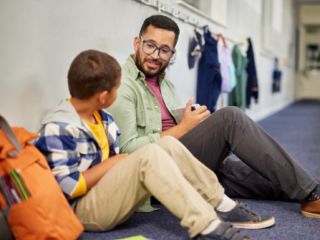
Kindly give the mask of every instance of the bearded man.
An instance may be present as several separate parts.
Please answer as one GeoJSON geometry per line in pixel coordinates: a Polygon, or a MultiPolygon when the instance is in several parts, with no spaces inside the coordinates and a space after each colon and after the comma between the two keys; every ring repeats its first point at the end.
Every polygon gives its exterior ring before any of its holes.
{"type": "Polygon", "coordinates": [[[144,21],[139,34],[134,40],[134,46],[135,54],[129,56],[126,62],[122,67],[122,77],[117,99],[109,109],[123,134],[119,137],[121,153],[130,153],[147,144],[152,143],[165,136],[171,136],[177,139],[201,162],[216,173],[222,186],[229,197],[274,199],[279,200],[293,200],[301,202],[301,211],[304,216],[316,218],[320,218],[320,200],[314,197],[320,195],[319,184],[269,135],[257,124],[239,109],[235,107],[224,107],[211,115],[205,105],[191,112],[192,98],[187,104],[185,113],[180,123],[174,109],[181,107],[181,102],[171,82],[165,78],[165,70],[176,51],[175,47],[179,37],[179,26],[172,20],[166,16],[156,15],[148,18],[144,21]],[[229,159],[223,167],[219,168],[224,159],[232,152],[243,161],[233,161],[229,159]]]}

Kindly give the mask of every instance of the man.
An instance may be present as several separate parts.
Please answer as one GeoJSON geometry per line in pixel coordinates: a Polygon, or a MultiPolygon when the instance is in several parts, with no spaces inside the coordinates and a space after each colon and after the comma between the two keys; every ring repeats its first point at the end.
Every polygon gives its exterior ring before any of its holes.
{"type": "Polygon", "coordinates": [[[122,68],[122,83],[118,92],[118,98],[108,110],[112,113],[122,132],[119,140],[121,152],[130,153],[149,143],[154,142],[165,136],[172,136],[176,138],[189,149],[194,156],[217,174],[222,185],[226,190],[226,194],[230,197],[260,197],[286,200],[290,199],[302,202],[301,208],[302,214],[308,217],[320,218],[320,200],[312,196],[319,196],[320,192],[318,183],[270,136],[252,120],[236,107],[226,107],[212,114],[203,106],[191,112],[192,99],[187,103],[186,110],[182,120],[179,124],[175,114],[172,110],[181,106],[180,100],[171,83],[165,77],[165,70],[170,60],[175,53],[175,46],[178,40],[179,30],[177,24],[168,17],[158,15],[147,18],[142,25],[139,36],[134,39],[135,54],[128,57],[127,61],[122,68]],[[231,151],[240,158],[242,162],[227,161],[226,165],[217,171],[218,167],[231,151]],[[249,179],[248,183],[242,179],[249,179]]]}

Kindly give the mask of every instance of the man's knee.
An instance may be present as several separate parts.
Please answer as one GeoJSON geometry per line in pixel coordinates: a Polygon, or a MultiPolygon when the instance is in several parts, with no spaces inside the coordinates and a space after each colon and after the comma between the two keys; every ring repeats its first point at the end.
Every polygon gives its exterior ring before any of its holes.
{"type": "Polygon", "coordinates": [[[225,107],[219,110],[222,111],[223,111],[227,113],[236,113],[243,114],[243,112],[240,108],[233,106],[227,106],[229,107],[225,107]]]}
{"type": "Polygon", "coordinates": [[[221,114],[231,116],[239,116],[244,115],[244,113],[240,108],[233,106],[230,106],[222,108],[216,112],[221,114]]]}

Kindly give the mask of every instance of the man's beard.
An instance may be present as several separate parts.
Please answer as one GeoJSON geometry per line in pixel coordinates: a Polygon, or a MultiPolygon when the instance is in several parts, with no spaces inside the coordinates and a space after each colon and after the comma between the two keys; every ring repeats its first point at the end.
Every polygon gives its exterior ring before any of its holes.
{"type": "MultiPolygon", "coordinates": [[[[148,78],[153,78],[151,77],[159,76],[160,74],[164,72],[164,71],[167,67],[169,63],[162,65],[164,64],[160,61],[156,60],[151,60],[154,62],[158,63],[159,65],[159,69],[154,73],[152,73],[146,69],[144,69],[143,64],[144,63],[140,55],[139,51],[137,51],[136,56],[136,65],[139,70],[148,78]]],[[[145,60],[147,61],[147,57],[145,60]]]]}

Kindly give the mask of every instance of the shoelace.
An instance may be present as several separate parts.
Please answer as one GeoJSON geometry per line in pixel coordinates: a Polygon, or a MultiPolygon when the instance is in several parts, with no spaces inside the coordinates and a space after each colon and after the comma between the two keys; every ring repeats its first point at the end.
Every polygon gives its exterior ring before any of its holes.
{"type": "Polygon", "coordinates": [[[252,208],[250,208],[245,204],[241,202],[239,202],[239,208],[244,210],[245,211],[246,211],[251,214],[255,216],[260,215],[258,213],[254,212],[252,208]]]}

